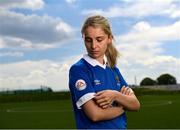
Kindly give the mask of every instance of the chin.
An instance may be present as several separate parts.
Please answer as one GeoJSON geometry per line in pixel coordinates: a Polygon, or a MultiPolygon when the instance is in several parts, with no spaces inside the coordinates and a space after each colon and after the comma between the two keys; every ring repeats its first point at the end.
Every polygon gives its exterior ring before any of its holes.
{"type": "Polygon", "coordinates": [[[99,55],[95,54],[89,54],[89,56],[95,59],[99,58],[99,55]]]}

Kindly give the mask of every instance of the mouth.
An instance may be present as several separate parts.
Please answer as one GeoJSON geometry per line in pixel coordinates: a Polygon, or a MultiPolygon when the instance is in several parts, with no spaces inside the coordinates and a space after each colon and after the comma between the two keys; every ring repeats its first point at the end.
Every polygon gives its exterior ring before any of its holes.
{"type": "Polygon", "coordinates": [[[99,53],[99,51],[90,51],[91,54],[95,54],[99,53]]]}

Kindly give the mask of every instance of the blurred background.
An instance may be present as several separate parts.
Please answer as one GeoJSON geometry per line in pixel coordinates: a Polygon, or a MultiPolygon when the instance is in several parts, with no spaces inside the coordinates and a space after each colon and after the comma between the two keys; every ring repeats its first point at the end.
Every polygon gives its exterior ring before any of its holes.
{"type": "Polygon", "coordinates": [[[128,113],[129,128],[180,128],[178,113],[180,106],[179,96],[180,84],[180,0],[85,0],[1,0],[0,3],[0,116],[0,128],[75,128],[68,86],[68,73],[70,66],[82,57],[86,52],[80,31],[84,21],[89,15],[98,14],[105,16],[109,19],[115,39],[115,44],[121,55],[117,65],[128,84],[135,90],[141,102],[142,106],[141,110],[136,113],[128,113]],[[168,113],[167,119],[164,117],[168,113]]]}

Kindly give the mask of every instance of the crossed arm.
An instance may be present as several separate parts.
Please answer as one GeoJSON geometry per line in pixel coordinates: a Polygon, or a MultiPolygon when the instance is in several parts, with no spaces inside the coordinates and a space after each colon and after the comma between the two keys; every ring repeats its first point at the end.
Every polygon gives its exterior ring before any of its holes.
{"type": "Polygon", "coordinates": [[[131,111],[135,111],[139,110],[140,106],[140,104],[137,98],[131,88],[127,87],[125,87],[123,86],[120,91],[108,90],[101,91],[96,94],[95,97],[96,102],[98,105],[99,106],[103,108],[108,108],[110,104],[112,104],[113,101],[115,101],[120,105],[122,105],[124,109],[131,111]]]}
{"type": "Polygon", "coordinates": [[[106,109],[104,109],[98,106],[92,98],[91,100],[90,100],[83,105],[82,107],[85,113],[92,121],[97,122],[95,121],[100,121],[112,119],[116,117],[122,115],[120,114],[124,113],[123,107],[122,106],[114,107],[109,107],[106,109]]]}
{"type": "Polygon", "coordinates": [[[121,91],[120,92],[112,90],[107,90],[101,91],[96,94],[94,99],[92,99],[85,103],[82,107],[85,113],[91,120],[96,122],[97,121],[107,120],[112,119],[119,116],[124,113],[124,108],[128,110],[137,110],[140,108],[140,104],[138,100],[131,89],[127,87],[122,87],[121,91]],[[115,107],[112,107],[111,105],[113,101],[115,101],[119,104],[115,107]]]}

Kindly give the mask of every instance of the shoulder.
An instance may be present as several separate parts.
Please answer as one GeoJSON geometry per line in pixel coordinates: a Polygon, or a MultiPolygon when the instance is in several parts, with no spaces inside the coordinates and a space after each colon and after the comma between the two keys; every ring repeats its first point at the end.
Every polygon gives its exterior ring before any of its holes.
{"type": "Polygon", "coordinates": [[[128,86],[128,85],[120,71],[118,67],[115,67],[114,69],[119,76],[119,77],[121,81],[124,86],[128,86]]]}
{"type": "Polygon", "coordinates": [[[113,69],[118,73],[120,73],[120,71],[118,67],[116,65],[113,69]]]}
{"type": "Polygon", "coordinates": [[[122,77],[122,75],[120,69],[116,66],[113,68],[116,73],[121,77],[122,77]]]}
{"type": "Polygon", "coordinates": [[[70,71],[68,72],[73,73],[79,73],[80,71],[84,71],[86,68],[86,63],[82,57],[81,59],[70,67],[70,71]]]}

